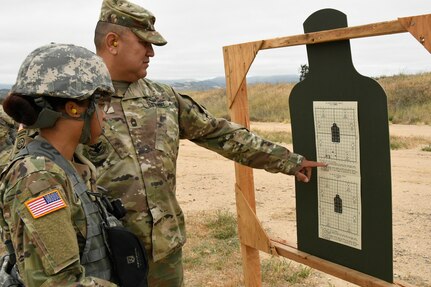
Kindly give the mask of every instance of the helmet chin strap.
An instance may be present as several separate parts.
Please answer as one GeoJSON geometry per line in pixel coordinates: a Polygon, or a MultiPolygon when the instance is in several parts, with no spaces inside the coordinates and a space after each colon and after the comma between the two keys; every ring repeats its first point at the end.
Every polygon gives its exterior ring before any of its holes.
{"type": "Polygon", "coordinates": [[[80,139],[80,143],[84,144],[88,144],[90,142],[91,138],[91,120],[92,116],[96,109],[96,102],[93,96],[90,100],[90,101],[89,105],[83,116],[84,124],[81,135],[80,139]]]}
{"type": "Polygon", "coordinates": [[[99,114],[96,112],[97,121],[101,129],[101,135],[104,135],[105,133],[105,128],[102,122],[99,117],[99,114]]]}
{"type": "Polygon", "coordinates": [[[51,105],[42,97],[40,98],[36,98],[34,103],[42,109],[39,113],[38,117],[35,122],[31,125],[26,127],[30,129],[44,128],[48,128],[54,126],[54,125],[58,119],[58,118],[62,117],[62,113],[61,112],[57,112],[53,110],[51,105]]]}
{"type": "Polygon", "coordinates": [[[78,118],[73,118],[64,113],[54,111],[47,101],[43,98],[39,98],[35,100],[36,104],[42,108],[42,110],[39,114],[38,118],[35,123],[27,128],[44,128],[51,127],[54,125],[58,118],[62,117],[77,120],[83,120],[84,124],[80,138],[79,142],[84,144],[88,144],[91,139],[91,119],[93,114],[96,110],[96,97],[90,97],[89,105],[85,112],[78,118]]]}

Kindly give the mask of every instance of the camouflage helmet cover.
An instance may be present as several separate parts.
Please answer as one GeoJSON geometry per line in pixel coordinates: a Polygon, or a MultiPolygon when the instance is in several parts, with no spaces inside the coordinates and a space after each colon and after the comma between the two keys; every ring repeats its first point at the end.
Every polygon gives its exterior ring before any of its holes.
{"type": "Polygon", "coordinates": [[[50,44],[38,48],[29,54],[24,61],[19,70],[16,82],[11,89],[11,94],[18,94],[36,97],[41,96],[47,96],[83,100],[90,97],[96,91],[109,94],[113,94],[114,90],[108,69],[101,58],[85,48],[69,44],[50,44]]]}
{"type": "Polygon", "coordinates": [[[152,44],[160,46],[167,44],[167,42],[159,32],[155,30],[154,26],[156,18],[149,10],[125,0],[103,0],[100,14],[99,21],[106,22],[123,26],[130,28],[133,33],[141,39],[152,44]]]}

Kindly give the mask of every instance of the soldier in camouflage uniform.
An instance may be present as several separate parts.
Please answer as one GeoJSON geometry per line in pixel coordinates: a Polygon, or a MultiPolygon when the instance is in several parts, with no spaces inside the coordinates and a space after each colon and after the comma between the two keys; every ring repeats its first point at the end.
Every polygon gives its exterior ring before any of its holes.
{"type": "MultiPolygon", "coordinates": [[[[20,153],[5,169],[1,175],[0,196],[2,239],[6,242],[11,242],[15,253],[10,253],[11,257],[15,257],[20,276],[26,286],[118,286],[111,282],[111,265],[102,233],[88,225],[88,220],[100,217],[94,201],[88,201],[85,207],[83,198],[76,193],[74,182],[71,177],[80,173],[87,185],[86,189],[96,192],[91,162],[74,154],[75,148],[80,143],[95,143],[102,132],[102,121],[105,115],[104,111],[114,90],[108,71],[102,59],[86,49],[72,45],[58,44],[50,44],[34,50],[25,60],[20,69],[16,83],[3,104],[4,110],[15,120],[31,128],[39,128],[39,135],[32,139],[26,148],[36,143],[42,148],[42,155],[20,153]],[[73,175],[62,168],[49,156],[48,150],[52,151],[75,171],[73,175]],[[89,254],[96,247],[101,256],[90,258],[89,254]],[[95,213],[89,214],[86,209],[94,206],[95,213]]],[[[1,284],[6,280],[1,276],[1,284]]]]}
{"type": "Polygon", "coordinates": [[[16,132],[18,128],[14,122],[3,110],[3,106],[0,104],[0,172],[5,167],[8,162],[10,155],[12,151],[16,135],[16,132]]]}
{"type": "Polygon", "coordinates": [[[311,174],[311,168],[325,164],[306,160],[303,156],[291,152],[285,148],[262,139],[241,126],[213,116],[203,107],[188,96],[178,93],[169,86],[145,79],[150,58],[154,56],[153,45],[163,46],[168,42],[154,29],[155,18],[148,10],[124,0],[104,0],[102,4],[100,18],[95,31],[95,43],[97,52],[104,60],[110,72],[116,92],[112,99],[112,106],[107,115],[107,128],[102,141],[85,152],[98,169],[98,184],[107,187],[113,196],[121,198],[128,211],[125,222],[144,242],[150,258],[149,286],[183,286],[182,247],[186,241],[184,215],[176,198],[176,165],[180,139],[188,139],[201,146],[214,151],[230,159],[248,166],[296,176],[298,180],[307,182],[311,174]]]}

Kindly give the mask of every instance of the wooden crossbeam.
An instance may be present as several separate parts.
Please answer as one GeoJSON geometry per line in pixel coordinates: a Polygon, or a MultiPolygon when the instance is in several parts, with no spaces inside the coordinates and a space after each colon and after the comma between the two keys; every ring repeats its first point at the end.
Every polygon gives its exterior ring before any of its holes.
{"type": "Polygon", "coordinates": [[[416,38],[419,43],[421,43],[431,54],[431,14],[426,14],[424,15],[416,16],[400,18],[398,19],[405,29],[410,32],[411,35],[416,38]]]}
{"type": "Polygon", "coordinates": [[[223,47],[227,91],[229,104],[229,108],[235,99],[241,85],[245,80],[247,73],[259,50],[278,48],[293,46],[313,44],[359,38],[409,32],[415,37],[431,54],[431,14],[425,14],[423,15],[399,18],[395,20],[364,25],[328,30],[263,40],[249,42],[227,46],[223,47]]]}
{"type": "Polygon", "coordinates": [[[397,19],[393,21],[383,22],[365,25],[327,30],[296,35],[263,40],[263,42],[261,50],[285,47],[321,43],[334,41],[345,40],[356,38],[376,36],[406,32],[406,30],[397,19]]]}
{"type": "Polygon", "coordinates": [[[389,283],[385,281],[363,273],[353,269],[331,262],[298,250],[297,248],[288,244],[287,243],[275,240],[271,240],[272,244],[280,256],[284,257],[334,276],[341,279],[360,286],[375,287],[414,287],[406,282],[396,281],[393,283],[389,283]]]}

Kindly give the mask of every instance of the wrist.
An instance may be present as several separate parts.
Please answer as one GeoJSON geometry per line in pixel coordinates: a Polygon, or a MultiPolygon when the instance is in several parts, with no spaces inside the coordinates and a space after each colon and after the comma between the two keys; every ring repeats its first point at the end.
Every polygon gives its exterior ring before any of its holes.
{"type": "Polygon", "coordinates": [[[302,166],[302,162],[306,159],[302,155],[294,153],[291,153],[289,156],[288,161],[287,168],[288,166],[287,173],[287,174],[292,175],[296,174],[301,168],[302,166]]]}

